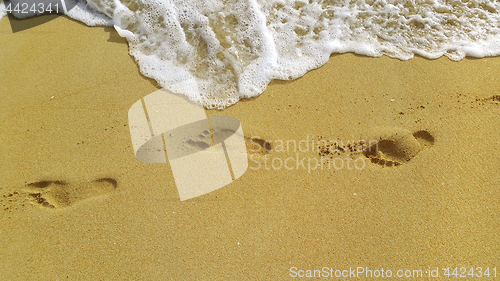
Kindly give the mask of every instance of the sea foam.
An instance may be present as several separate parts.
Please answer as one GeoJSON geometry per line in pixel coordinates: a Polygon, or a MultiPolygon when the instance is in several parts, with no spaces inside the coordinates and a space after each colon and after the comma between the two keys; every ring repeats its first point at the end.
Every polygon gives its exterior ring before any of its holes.
{"type": "Polygon", "coordinates": [[[5,16],[7,15],[6,8],[4,2],[1,2],[0,5],[0,19],[5,16]]]}
{"type": "Polygon", "coordinates": [[[410,0],[406,1],[386,0],[224,0],[87,0],[88,7],[98,12],[92,20],[88,16],[82,17],[83,12],[70,10],[69,16],[89,24],[109,25],[113,24],[120,35],[127,38],[131,54],[137,61],[143,74],[156,80],[163,87],[174,92],[184,94],[208,108],[226,108],[242,98],[254,97],[262,93],[272,79],[295,79],[326,63],[332,53],[352,52],[363,55],[377,57],[384,55],[403,60],[411,59],[415,54],[433,59],[444,55],[453,60],[460,60],[466,56],[479,57],[500,55],[500,2],[479,0],[410,0]]]}

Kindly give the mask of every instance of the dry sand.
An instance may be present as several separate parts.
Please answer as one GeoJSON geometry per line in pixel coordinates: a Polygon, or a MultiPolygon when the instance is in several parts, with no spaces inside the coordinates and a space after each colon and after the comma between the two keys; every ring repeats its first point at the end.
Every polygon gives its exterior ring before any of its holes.
{"type": "Polygon", "coordinates": [[[39,26],[13,34],[6,18],[0,21],[1,98],[0,241],[0,280],[283,280],[295,274],[289,269],[345,269],[363,267],[374,270],[423,270],[423,280],[429,279],[427,270],[439,268],[439,275],[443,278],[443,267],[480,267],[500,270],[500,134],[500,58],[470,59],[454,62],[447,59],[429,60],[418,57],[406,62],[386,57],[370,58],[349,54],[333,55],[327,65],[295,81],[276,81],[258,98],[243,101],[223,111],[207,111],[208,115],[224,115],[238,117],[247,137],[258,136],[272,145],[271,153],[255,153],[245,174],[231,184],[208,194],[180,203],[169,164],[145,164],[136,160],[131,145],[127,116],[128,108],[139,99],[158,89],[155,82],[142,76],[128,52],[127,43],[111,28],[91,28],[63,16],[39,26]],[[278,165],[288,158],[320,159],[318,148],[303,144],[300,151],[280,146],[280,142],[321,139],[340,142],[378,139],[384,150],[379,154],[336,152],[331,147],[323,168],[309,171],[291,160],[287,169],[278,165]],[[349,155],[359,162],[337,169],[349,155]]]}

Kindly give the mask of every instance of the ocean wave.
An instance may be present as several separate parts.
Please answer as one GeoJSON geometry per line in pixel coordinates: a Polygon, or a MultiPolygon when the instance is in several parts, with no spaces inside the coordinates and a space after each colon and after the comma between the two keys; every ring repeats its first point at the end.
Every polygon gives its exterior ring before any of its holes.
{"type": "Polygon", "coordinates": [[[114,24],[120,35],[127,38],[131,54],[137,61],[143,74],[156,80],[163,87],[174,92],[184,94],[208,108],[226,108],[241,99],[257,96],[263,92],[272,79],[288,80],[297,78],[327,62],[331,54],[350,52],[375,57],[385,55],[403,60],[411,59],[415,54],[431,59],[446,56],[452,60],[460,60],[467,56],[477,57],[496,56],[500,54],[500,1],[458,0],[409,0],[405,1],[385,0],[226,0],[87,0],[88,5],[94,10],[110,18],[112,22],[100,16],[100,22],[78,18],[78,11],[68,15],[89,24],[114,24]]]}

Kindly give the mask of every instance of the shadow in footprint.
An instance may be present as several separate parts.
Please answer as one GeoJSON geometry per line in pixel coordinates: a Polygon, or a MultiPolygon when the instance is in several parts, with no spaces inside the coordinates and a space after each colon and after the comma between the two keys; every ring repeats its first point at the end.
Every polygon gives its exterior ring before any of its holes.
{"type": "Polygon", "coordinates": [[[380,129],[378,140],[364,151],[364,155],[373,163],[389,167],[401,165],[409,161],[422,150],[433,145],[435,141],[434,137],[428,132],[424,130],[418,131],[414,133],[404,129],[396,129],[392,128],[390,129],[380,129]]]}
{"type": "Polygon", "coordinates": [[[53,184],[60,185],[66,185],[67,183],[63,181],[59,181],[57,180],[55,181],[41,181],[28,184],[27,186],[31,187],[40,188],[45,188],[53,184]]]}
{"type": "Polygon", "coordinates": [[[413,133],[413,136],[425,147],[429,147],[433,145],[434,145],[435,140],[433,136],[428,132],[423,130],[413,133]]]}
{"type": "Polygon", "coordinates": [[[88,199],[95,198],[108,194],[117,188],[118,184],[117,180],[110,178],[101,178],[96,180],[77,184],[71,184],[64,181],[54,180],[56,181],[41,181],[27,184],[23,191],[33,198],[35,203],[48,208],[62,208],[71,206],[77,203],[88,199]]]}

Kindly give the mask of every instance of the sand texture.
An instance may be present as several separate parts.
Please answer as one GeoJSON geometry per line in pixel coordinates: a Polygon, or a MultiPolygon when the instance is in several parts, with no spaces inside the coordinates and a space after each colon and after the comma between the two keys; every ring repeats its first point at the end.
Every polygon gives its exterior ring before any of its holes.
{"type": "Polygon", "coordinates": [[[128,52],[127,43],[111,28],[89,27],[64,17],[57,17],[46,24],[13,34],[6,18],[0,20],[0,74],[1,78],[0,129],[0,280],[285,280],[293,275],[290,269],[345,269],[363,267],[370,269],[423,270],[426,281],[429,269],[451,267],[480,267],[500,270],[500,117],[500,58],[468,59],[455,63],[445,58],[429,60],[418,57],[406,62],[386,57],[370,58],[350,54],[332,55],[327,65],[295,81],[274,81],[260,97],[242,101],[223,111],[206,111],[207,115],[234,116],[241,122],[249,155],[249,167],[245,174],[227,186],[205,195],[181,202],[168,164],[146,164],[137,160],[132,149],[127,114],[129,107],[143,97],[159,89],[155,82],[142,76],[128,52]],[[378,140],[379,150],[370,150],[370,140],[378,140]],[[321,166],[309,169],[308,162],[321,161],[321,166]]]}

